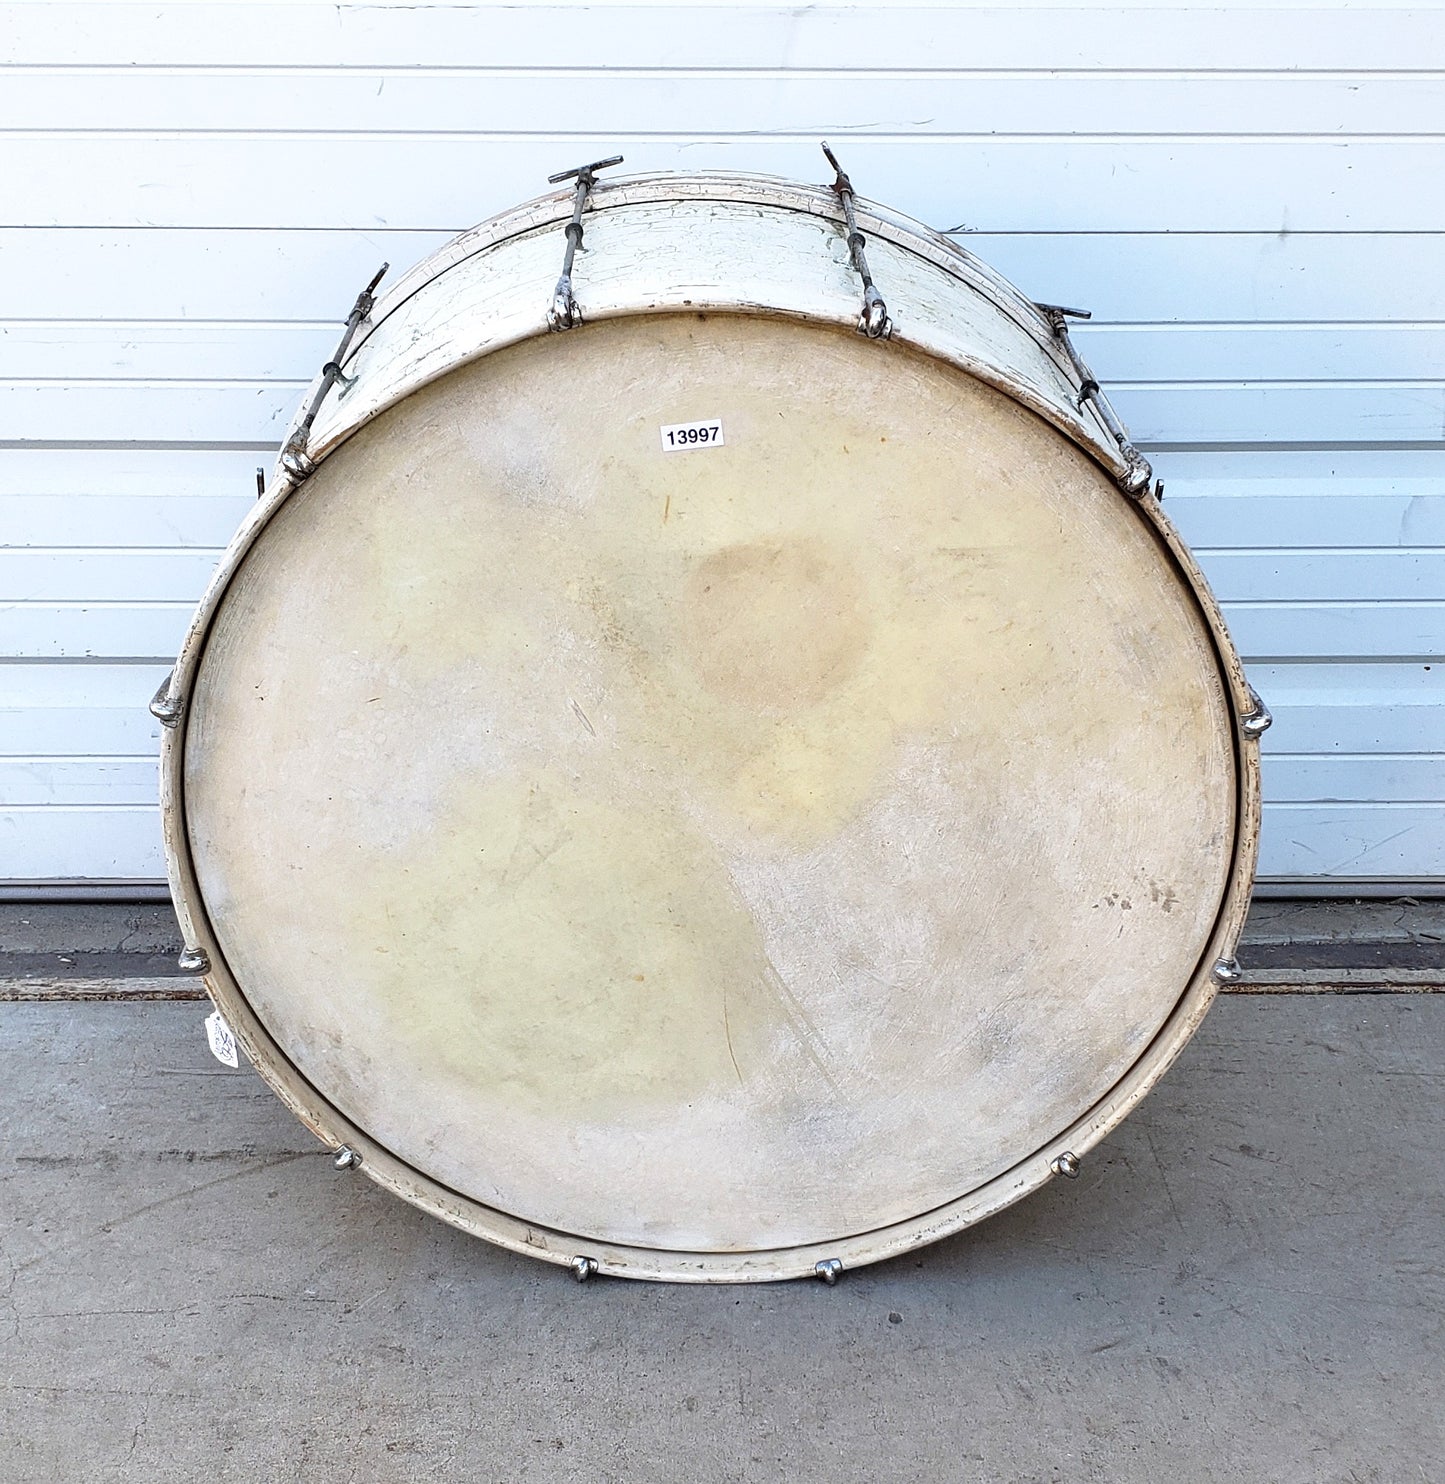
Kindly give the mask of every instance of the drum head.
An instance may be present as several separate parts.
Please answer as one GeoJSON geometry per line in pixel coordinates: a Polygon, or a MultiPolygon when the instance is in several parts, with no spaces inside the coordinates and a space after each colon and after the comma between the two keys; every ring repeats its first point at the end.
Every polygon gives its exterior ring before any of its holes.
{"type": "Polygon", "coordinates": [[[771,316],[680,313],[615,319],[517,344],[445,375],[364,426],[274,513],[221,598],[194,684],[184,745],[185,828],[210,927],[235,983],[294,1077],[426,1180],[525,1224],[649,1250],[745,1255],[856,1237],[943,1207],[1019,1165],[1112,1093],[1199,975],[1234,861],[1237,799],[1232,714],[1210,625],[1166,545],[1098,465],[1041,419],[953,366],[838,329],[771,316]],[[667,452],[661,428],[718,419],[722,440],[667,452]]]}

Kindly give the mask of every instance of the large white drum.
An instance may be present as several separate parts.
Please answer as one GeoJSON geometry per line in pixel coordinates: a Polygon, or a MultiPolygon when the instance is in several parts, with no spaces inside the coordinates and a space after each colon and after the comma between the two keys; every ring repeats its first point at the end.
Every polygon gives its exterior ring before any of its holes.
{"type": "Polygon", "coordinates": [[[1204,583],[1061,325],[945,238],[836,188],[702,174],[582,182],[461,236],[360,312],[344,353],[315,386],[267,492],[224,558],[159,702],[166,842],[189,955],[253,1063],[297,1115],[348,1162],[411,1202],[494,1242],[591,1273],[702,1281],[834,1274],[966,1227],[1077,1164],[1164,1072],[1228,975],[1256,858],[1259,707],[1204,583]],[[582,228],[570,285],[557,276],[582,228]]]}

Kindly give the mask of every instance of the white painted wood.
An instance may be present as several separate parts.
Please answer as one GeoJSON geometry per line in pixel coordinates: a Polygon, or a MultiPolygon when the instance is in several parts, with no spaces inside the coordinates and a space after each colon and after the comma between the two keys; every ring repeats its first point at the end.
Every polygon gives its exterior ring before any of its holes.
{"type": "MultiPolygon", "coordinates": [[[[572,271],[580,338],[600,334],[607,319],[645,314],[761,314],[800,317],[856,333],[862,301],[858,274],[851,261],[843,212],[833,191],[760,177],[700,174],[622,178],[597,187],[591,197],[585,258],[572,271]]],[[[548,333],[557,273],[556,234],[573,212],[569,193],[559,193],[495,217],[411,271],[381,299],[344,358],[348,382],[321,401],[305,445],[309,457],[320,458],[363,423],[447,371],[519,341],[548,333]]],[[[1127,460],[1094,403],[1081,398],[1079,375],[1036,306],[979,260],[889,208],[859,202],[856,223],[867,236],[871,274],[888,285],[888,338],[877,348],[908,347],[956,366],[1006,393],[1063,431],[1119,476],[1127,460]]]]}
{"type": "MultiPolygon", "coordinates": [[[[1070,135],[1055,139],[849,140],[846,165],[855,181],[920,220],[947,214],[989,231],[1383,231],[1438,231],[1445,227],[1445,201],[1418,183],[1445,174],[1445,143],[1432,138],[1321,140],[1208,138],[1124,139],[1070,135]]],[[[276,188],[295,173],[298,139],[271,135],[34,134],[10,135],[0,167],[0,223],[30,225],[346,228],[443,228],[537,193],[561,158],[596,158],[613,145],[609,137],[474,139],[438,136],[425,140],[426,169],[416,169],[418,142],[395,136],[324,135],[306,139],[307,187],[303,192],[276,188]],[[82,139],[89,167],[82,179],[67,167],[82,139]]],[[[646,171],[744,170],[818,182],[825,178],[815,140],[785,141],[768,135],[735,141],[657,137],[627,147],[628,165],[646,171]]]]}
{"type": "Polygon", "coordinates": [[[160,727],[144,708],[169,669],[172,660],[134,665],[112,664],[0,663],[0,755],[54,755],[153,756],[160,727]]]}
{"type": "Polygon", "coordinates": [[[1302,324],[1292,323],[1175,325],[1102,323],[1097,315],[1095,323],[1081,324],[1073,337],[1094,373],[1108,385],[1136,382],[1176,383],[1301,382],[1335,381],[1355,384],[1385,381],[1438,383],[1445,379],[1445,324],[1302,324]]]}
{"type": "Polygon", "coordinates": [[[225,443],[263,452],[278,445],[306,383],[235,383],[219,381],[166,382],[125,380],[84,383],[66,379],[50,383],[0,382],[0,441],[164,444],[225,443]]]}
{"type": "Polygon", "coordinates": [[[1278,229],[1246,234],[1214,228],[1198,232],[1077,232],[1061,217],[1040,232],[1012,234],[979,230],[979,218],[964,205],[959,219],[974,226],[958,239],[1035,297],[1090,309],[1100,321],[1136,323],[1211,322],[1437,322],[1445,318],[1445,282],[1431,281],[1440,246],[1437,233],[1379,234],[1362,225],[1346,233],[1305,233],[1278,229]]]}
{"type": "Polygon", "coordinates": [[[1256,664],[1250,668],[1254,682],[1269,698],[1276,720],[1262,747],[1266,758],[1283,755],[1272,777],[1290,783],[1268,799],[1308,801],[1297,779],[1306,776],[1311,760],[1346,759],[1356,781],[1344,782],[1338,772],[1332,774],[1331,797],[1350,796],[1361,802],[1383,795],[1378,777],[1395,755],[1406,754],[1438,760],[1441,754],[1441,709],[1445,704],[1445,666],[1434,660],[1405,664],[1378,663],[1356,664],[1320,663],[1256,664]]]}
{"type": "MultiPolygon", "coordinates": [[[[146,497],[178,501],[201,500],[234,498],[239,489],[254,496],[256,459],[243,451],[151,448],[137,449],[77,447],[36,449],[0,447],[0,495],[27,497],[146,497]]],[[[117,544],[160,544],[150,540],[117,544]]]]}
{"type": "Polygon", "coordinates": [[[41,547],[53,549],[85,543],[91,553],[100,548],[223,548],[255,500],[254,486],[250,493],[206,496],[140,495],[94,493],[60,493],[40,495],[0,493],[0,527],[8,539],[9,550],[0,550],[0,564],[14,557],[20,549],[41,547]]]}
{"type": "MultiPolygon", "coordinates": [[[[1293,494],[1262,493],[1276,486],[1256,480],[1254,495],[1242,489],[1238,495],[1191,494],[1192,484],[1172,480],[1167,490],[1171,514],[1197,549],[1302,547],[1312,544],[1374,550],[1402,547],[1445,547],[1445,488],[1436,494],[1437,481],[1354,481],[1343,477],[1333,482],[1323,479],[1300,479],[1293,494]],[[1379,493],[1354,493],[1374,485],[1379,493]]],[[[1160,463],[1168,467],[1173,459],[1161,455],[1160,463]]]]}
{"type": "Polygon", "coordinates": [[[172,664],[168,660],[148,665],[21,665],[11,662],[0,663],[0,704],[6,712],[3,751],[26,755],[32,752],[150,752],[147,740],[160,735],[159,726],[135,699],[149,700],[172,664]],[[144,717],[144,723],[128,735],[139,739],[139,745],[117,745],[116,739],[106,736],[96,748],[38,745],[22,720],[27,714],[40,715],[80,711],[92,716],[107,712],[127,716],[138,709],[144,717]]]}
{"type": "Polygon", "coordinates": [[[1242,3],[1206,10],[1170,4],[838,6],[526,5],[451,4],[424,8],[347,4],[184,4],[97,3],[47,7],[8,5],[5,12],[7,55],[23,65],[113,66],[120,57],[167,65],[267,68],[282,56],[290,67],[432,65],[471,67],[581,68],[643,66],[670,69],[836,69],[932,67],[943,57],[972,69],[1181,69],[1342,70],[1414,69],[1445,52],[1445,15],[1428,6],[1288,4],[1261,9],[1242,3]]]}
{"type": "MultiPolygon", "coordinates": [[[[10,316],[54,320],[200,320],[214,322],[342,321],[359,289],[385,261],[396,276],[482,217],[480,206],[473,202],[447,230],[412,232],[380,229],[341,233],[316,229],[98,228],[77,224],[55,227],[0,227],[0,252],[8,266],[6,283],[25,283],[24,301],[0,292],[0,302],[10,316]]],[[[1399,256],[1390,245],[1415,239],[1376,238],[1381,256],[1393,266],[1399,256]]]]}
{"type": "Polygon", "coordinates": [[[1272,803],[1430,803],[1445,804],[1445,756],[1436,751],[1410,754],[1349,754],[1326,757],[1268,752],[1263,759],[1263,778],[1272,803]]]}
{"type": "Polygon", "coordinates": [[[112,318],[96,321],[24,319],[0,323],[0,381],[182,381],[210,380],[253,383],[282,382],[290,394],[293,383],[306,383],[335,347],[338,333],[336,322],[300,323],[285,322],[123,321],[112,318]]]}
{"type": "Polygon", "coordinates": [[[159,661],[175,654],[195,603],[191,600],[124,602],[81,600],[64,602],[0,600],[0,655],[25,659],[83,659],[159,661]]]}
{"type": "Polygon", "coordinates": [[[824,72],[678,72],[606,67],[560,74],[543,65],[524,69],[335,68],[308,70],[301,88],[292,69],[113,67],[85,69],[38,67],[14,74],[0,98],[0,128],[33,130],[274,132],[513,136],[521,119],[545,116],[551,135],[615,138],[627,147],[651,139],[668,120],[684,119],[691,136],[754,136],[764,118],[770,135],[795,135],[811,143],[823,132],[850,141],[875,137],[1066,135],[1080,130],[1108,136],[1217,134],[1227,119],[1229,134],[1345,136],[1436,133],[1441,87],[1431,74],[1173,71],[1167,74],[1095,70],[1062,75],[1040,69],[999,73],[935,70],[920,49],[916,62],[931,69],[868,73],[865,112],[859,112],[859,75],[848,67],[824,72]]]}
{"type": "MultiPolygon", "coordinates": [[[[1438,444],[1445,415],[1445,383],[1280,385],[1242,382],[1228,386],[1112,384],[1107,390],[1139,444],[1315,443],[1332,437],[1345,442],[1397,441],[1425,445],[1438,444]]],[[[276,448],[306,383],[230,383],[218,381],[109,381],[86,384],[67,379],[50,383],[0,382],[0,440],[58,441],[77,434],[89,442],[229,442],[261,451],[276,448]]]]}
{"type": "MultiPolygon", "coordinates": [[[[1300,324],[1287,322],[1178,325],[1096,322],[1072,332],[1079,349],[1099,378],[1109,384],[1266,381],[1445,382],[1445,323],[1300,324]]],[[[283,382],[307,381],[335,348],[336,322],[154,320],[109,320],[16,320],[0,323],[0,380],[93,380],[283,382]]],[[[961,237],[959,244],[974,252],[973,240],[961,237]]]]}
{"type": "Polygon", "coordinates": [[[1361,442],[1394,441],[1438,446],[1445,421],[1445,385],[1440,382],[1283,384],[1239,381],[1231,384],[1147,385],[1114,382],[1107,387],[1112,401],[1139,444],[1189,444],[1361,442]]]}
{"type": "Polygon", "coordinates": [[[29,602],[62,601],[144,602],[154,600],[195,604],[221,554],[217,549],[164,550],[99,547],[91,548],[35,548],[0,551],[0,590],[8,600],[29,602]]]}
{"type": "Polygon", "coordinates": [[[0,757],[0,797],[6,807],[63,806],[155,806],[158,800],[155,757],[0,757]]]}
{"type": "Polygon", "coordinates": [[[1438,657],[1445,653],[1445,603],[1425,600],[1360,602],[1352,598],[1325,602],[1275,599],[1225,604],[1232,633],[1245,656],[1252,660],[1298,657],[1316,660],[1355,658],[1438,657]]]}
{"type": "Polygon", "coordinates": [[[1261,838],[1261,872],[1269,875],[1331,878],[1445,876],[1445,803],[1301,804],[1277,802],[1266,805],[1266,819],[1261,838]]]}
{"type": "Polygon", "coordinates": [[[1347,551],[1312,550],[1226,551],[1196,551],[1215,592],[1224,604],[1245,601],[1331,601],[1342,590],[1361,600],[1404,600],[1445,603],[1445,547],[1424,550],[1414,549],[1347,551]]]}
{"type": "MultiPolygon", "coordinates": [[[[1036,298],[1090,308],[1103,321],[1138,323],[1201,322],[1420,321],[1445,321],[1445,278],[1438,274],[1439,239],[1434,233],[1385,234],[1366,231],[1343,234],[1188,232],[1078,232],[1060,215],[1038,234],[967,231],[956,240],[1036,298]]],[[[104,229],[83,226],[0,228],[0,257],[7,265],[6,283],[25,286],[23,301],[0,294],[6,314],[45,319],[338,321],[345,316],[357,290],[384,260],[392,263],[392,279],[484,215],[484,202],[472,197],[443,231],[160,228],[104,229]]],[[[926,215],[936,229],[977,220],[968,208],[940,195],[926,215]]]]}
{"type": "Polygon", "coordinates": [[[152,806],[117,806],[87,805],[61,808],[52,804],[30,808],[0,806],[0,880],[119,879],[157,880],[165,874],[158,815],[152,806]]]}

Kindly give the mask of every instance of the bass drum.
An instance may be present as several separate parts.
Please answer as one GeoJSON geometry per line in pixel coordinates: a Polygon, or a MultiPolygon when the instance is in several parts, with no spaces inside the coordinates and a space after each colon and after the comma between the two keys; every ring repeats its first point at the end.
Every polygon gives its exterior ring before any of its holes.
{"type": "Polygon", "coordinates": [[[1227,977],[1251,882],[1258,826],[1258,706],[1201,575],[1161,511],[1148,472],[1069,345],[1062,314],[1038,307],[942,236],[835,187],[720,174],[600,180],[580,183],[496,219],[442,248],[374,306],[364,294],[342,352],[314,386],[268,489],[221,564],[162,696],[164,813],[173,887],[194,966],[259,1072],[320,1139],[402,1198],[500,1245],[592,1273],[693,1282],[833,1275],[966,1227],[1077,1165],[1165,1071],[1227,977]],[[585,230],[569,281],[557,273],[585,230]]]}

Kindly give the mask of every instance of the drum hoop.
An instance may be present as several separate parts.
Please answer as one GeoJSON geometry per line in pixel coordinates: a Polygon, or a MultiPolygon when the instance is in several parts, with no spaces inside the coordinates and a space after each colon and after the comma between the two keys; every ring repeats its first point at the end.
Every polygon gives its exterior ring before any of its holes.
{"type": "MultiPolygon", "coordinates": [[[[658,172],[599,179],[589,199],[588,215],[628,206],[683,200],[770,206],[814,216],[844,226],[844,211],[831,188],[745,172],[710,171],[686,174],[658,172]]],[[[1058,348],[1046,317],[1016,286],[944,234],[885,205],[858,196],[855,202],[859,226],[919,255],[979,291],[1031,335],[1066,373],[1072,368],[1058,348]]],[[[568,220],[573,204],[572,190],[563,190],[515,206],[462,233],[405,272],[378,300],[367,325],[352,344],[358,349],[374,329],[415,294],[467,259],[526,233],[568,220]]]]}
{"type": "MultiPolygon", "coordinates": [[[[1078,371],[1044,311],[1001,275],[943,234],[886,206],[857,197],[855,204],[859,228],[921,259],[971,289],[1027,335],[1076,393],[1083,390],[1078,371]]],[[[761,207],[811,216],[844,228],[844,212],[832,189],[773,177],[731,172],[693,174],[657,173],[599,181],[589,199],[587,218],[633,206],[688,201],[761,207]]],[[[381,295],[348,344],[340,369],[350,368],[377,330],[408,301],[472,259],[520,238],[568,221],[574,202],[570,190],[520,204],[466,231],[408,270],[389,291],[381,295]]],[[[904,332],[897,338],[927,355],[957,366],[1043,417],[1118,479],[1129,470],[1112,431],[1092,399],[1064,407],[1042,396],[1030,384],[985,359],[950,353],[904,332]]],[[[517,341],[501,339],[476,354],[450,360],[411,381],[395,397],[361,415],[340,422],[308,453],[314,463],[324,459],[372,418],[428,383],[517,341]]],[[[711,298],[695,297],[688,307],[716,312],[788,314],[786,306],[758,306],[720,294],[711,298]]],[[[633,303],[610,305],[592,317],[598,319],[670,311],[668,307],[633,303]]],[[[319,372],[301,399],[282,446],[295,434],[302,411],[324,384],[319,372]]],[[[549,333],[541,319],[520,339],[549,333]]]]}
{"type": "MultiPolygon", "coordinates": [[[[1236,778],[1235,825],[1231,864],[1214,925],[1197,965],[1162,1027],[1112,1088],[1068,1128],[1001,1174],[931,1210],[837,1240],[745,1252],[693,1252],[611,1243],[538,1226],[454,1191],[386,1149],[336,1108],[294,1065],[257,1017],[223,955],[198,881],[187,824],[183,771],[190,699],[214,618],[251,547],[297,487],[288,477],[276,477],[232,539],[200,602],[165,686],[160,755],[160,805],[169,884],[187,949],[200,955],[206,989],[259,1074],[286,1107],[331,1150],[344,1146],[360,1158],[360,1169],[379,1185],[435,1216],[510,1250],[570,1267],[583,1256],[602,1274],[684,1282],[770,1281],[812,1274],[835,1259],[847,1268],[882,1260],[964,1229],[1017,1201],[1053,1178],[1060,1155],[1084,1156],[1142,1100],[1186,1045],[1213,1002],[1222,976],[1216,967],[1231,961],[1247,914],[1258,851],[1261,811],[1258,731],[1246,726],[1259,707],[1210,585],[1153,493],[1118,500],[1145,523],[1197,605],[1213,645],[1229,713],[1236,778]]],[[[560,195],[517,208],[450,243],[404,278],[378,306],[378,322],[433,276],[412,282],[428,262],[472,242],[456,263],[511,235],[559,217],[560,195]],[[553,215],[513,227],[520,217],[545,209],[553,215]]],[[[736,186],[806,196],[817,215],[830,215],[824,191],[756,177],[685,177],[702,191],[736,186]]],[[[676,195],[677,177],[645,177],[614,183],[598,202],[638,188],[652,191],[649,201],[676,195]]],[[[870,204],[859,213],[876,231],[905,230],[922,242],[934,237],[955,260],[977,261],[918,224],[891,229],[870,204]]],[[[1018,306],[1028,303],[1000,278],[1018,306]]]]}

